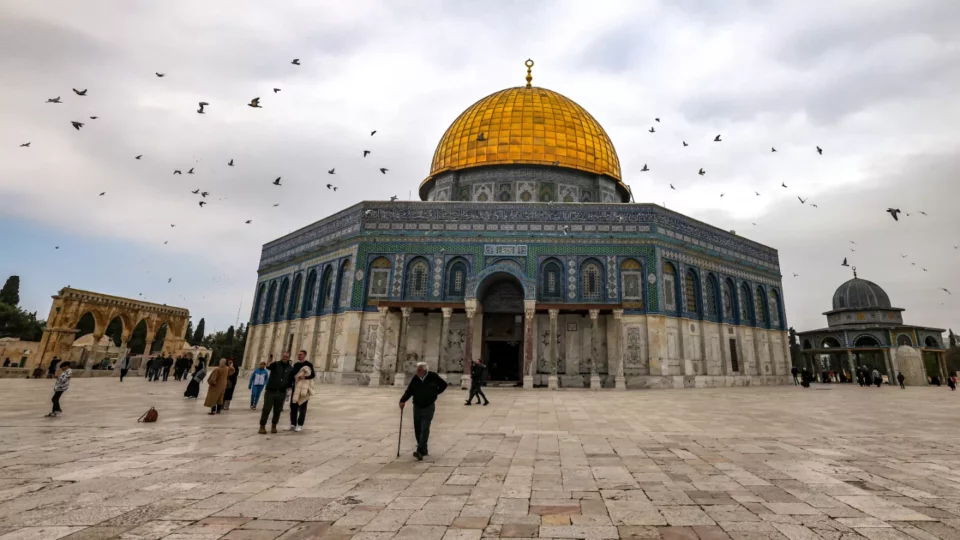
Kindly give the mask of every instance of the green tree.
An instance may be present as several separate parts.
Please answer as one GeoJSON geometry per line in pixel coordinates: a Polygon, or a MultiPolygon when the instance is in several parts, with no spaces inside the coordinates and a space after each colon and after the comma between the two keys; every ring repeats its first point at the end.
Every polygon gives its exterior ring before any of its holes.
{"type": "Polygon", "coordinates": [[[45,321],[38,320],[35,312],[29,313],[23,310],[17,306],[4,303],[0,303],[0,337],[12,337],[27,341],[40,341],[45,325],[45,321]]]}
{"type": "Polygon", "coordinates": [[[232,346],[234,341],[235,333],[235,328],[231,325],[228,329],[226,333],[224,341],[226,346],[232,346]]]}
{"type": "Polygon", "coordinates": [[[204,342],[205,333],[205,319],[201,318],[193,335],[193,340],[192,344],[196,345],[204,342]]]}
{"type": "Polygon", "coordinates": [[[958,338],[953,332],[951,328],[949,331],[949,345],[951,348],[960,346],[960,343],[958,343],[958,338]]]}
{"type": "Polygon", "coordinates": [[[8,278],[0,291],[0,302],[11,306],[15,306],[19,305],[19,292],[20,280],[19,276],[13,275],[8,278]]]}
{"type": "Polygon", "coordinates": [[[194,345],[193,338],[194,330],[192,320],[188,318],[188,324],[185,333],[185,339],[190,346],[194,345]]]}

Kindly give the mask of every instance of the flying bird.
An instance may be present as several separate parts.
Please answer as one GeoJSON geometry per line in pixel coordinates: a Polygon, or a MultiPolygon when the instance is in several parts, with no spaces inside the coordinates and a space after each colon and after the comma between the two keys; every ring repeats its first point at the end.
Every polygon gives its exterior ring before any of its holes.
{"type": "Polygon", "coordinates": [[[31,142],[27,142],[22,144],[21,143],[20,147],[30,147],[31,142]]]}
{"type": "Polygon", "coordinates": [[[365,157],[372,152],[368,150],[363,150],[363,157],[365,157]]]}
{"type": "Polygon", "coordinates": [[[59,246],[55,246],[55,249],[58,250],[59,248],[59,246]]]}
{"type": "Polygon", "coordinates": [[[282,90],[279,88],[273,88],[273,92],[276,93],[280,92],[282,90]]]}
{"type": "Polygon", "coordinates": [[[173,174],[181,174],[183,173],[179,170],[174,170],[173,174]]]}
{"type": "Polygon", "coordinates": [[[196,194],[200,193],[200,189],[198,187],[198,189],[191,192],[191,193],[196,194]]]}
{"type": "Polygon", "coordinates": [[[333,168],[327,171],[327,173],[332,175],[335,174],[335,168],[333,168]]]}
{"type": "Polygon", "coordinates": [[[817,207],[819,206],[813,203],[811,203],[810,206],[815,208],[819,208],[817,207]]]}
{"type": "Polygon", "coordinates": [[[84,124],[80,122],[72,121],[71,122],[72,126],[77,130],[81,130],[79,129],[84,126],[84,124]]]}
{"type": "Polygon", "coordinates": [[[281,186],[280,179],[281,181],[281,177],[277,177],[273,182],[273,185],[280,186],[281,186]]]}
{"type": "Polygon", "coordinates": [[[279,203],[275,204],[274,203],[273,207],[278,207],[279,205],[279,203]]]}
{"type": "Polygon", "coordinates": [[[821,147],[817,146],[816,145],[816,150],[818,153],[818,154],[822,155],[823,151],[821,147]]]}
{"type": "Polygon", "coordinates": [[[953,294],[947,289],[945,288],[940,288],[940,290],[941,290],[951,295],[953,294]]]}
{"type": "Polygon", "coordinates": [[[687,143],[684,141],[682,141],[683,146],[685,147],[689,146],[688,143],[687,143]]]}
{"type": "Polygon", "coordinates": [[[900,253],[901,258],[905,258],[909,255],[901,254],[900,253]]]}
{"type": "Polygon", "coordinates": [[[641,172],[645,172],[649,171],[647,164],[644,164],[643,169],[642,167],[641,172]]]}
{"type": "Polygon", "coordinates": [[[660,118],[655,118],[655,121],[659,123],[660,122],[660,118]]]}
{"type": "Polygon", "coordinates": [[[194,168],[190,168],[187,172],[187,174],[194,174],[194,168]]]}
{"type": "Polygon", "coordinates": [[[379,169],[382,174],[386,174],[387,173],[389,169],[385,168],[381,168],[379,169]]]}
{"type": "Polygon", "coordinates": [[[199,107],[197,111],[197,113],[201,114],[205,114],[204,109],[204,107],[210,105],[208,104],[210,103],[201,101],[200,103],[199,101],[199,107]]]}
{"type": "Polygon", "coordinates": [[[81,96],[85,96],[87,92],[87,89],[81,90],[83,91],[78,90],[75,88],[71,89],[74,91],[76,95],[81,96]]]}
{"type": "Polygon", "coordinates": [[[259,104],[259,97],[257,97],[252,99],[250,103],[248,105],[249,107],[258,108],[262,108],[259,104]]]}
{"type": "Polygon", "coordinates": [[[251,224],[252,222],[252,220],[247,220],[246,219],[245,224],[251,224]]]}
{"type": "Polygon", "coordinates": [[[925,216],[927,216],[927,213],[923,211],[919,211],[919,213],[925,216]]]}
{"type": "Polygon", "coordinates": [[[649,130],[647,130],[651,133],[655,133],[655,131],[654,127],[651,126],[649,130]]]}
{"type": "Polygon", "coordinates": [[[720,196],[721,198],[724,197],[725,194],[722,193],[720,196]]]}
{"type": "Polygon", "coordinates": [[[849,243],[856,245],[856,242],[852,241],[849,241],[849,243]]]}
{"type": "Polygon", "coordinates": [[[326,184],[327,189],[333,189],[334,186],[331,184],[326,184]]]}
{"type": "Polygon", "coordinates": [[[155,72],[155,75],[159,78],[161,78],[165,76],[165,73],[163,73],[155,72]]]}
{"type": "Polygon", "coordinates": [[[390,197],[390,201],[393,202],[397,200],[399,198],[395,195],[390,197]]]}
{"type": "Polygon", "coordinates": [[[922,268],[922,271],[927,272],[928,270],[926,268],[922,268]]]}
{"type": "Polygon", "coordinates": [[[669,184],[670,188],[673,190],[675,190],[675,187],[671,184],[669,184]]]}
{"type": "Polygon", "coordinates": [[[787,188],[788,186],[786,184],[782,182],[782,186],[783,188],[787,188]]]}
{"type": "Polygon", "coordinates": [[[802,203],[800,204],[805,204],[806,200],[809,200],[807,199],[803,199],[799,196],[798,195],[798,200],[802,203]]]}
{"type": "Polygon", "coordinates": [[[201,208],[206,204],[208,204],[204,201],[200,201],[199,204],[199,205],[201,208]]]}
{"type": "Polygon", "coordinates": [[[702,168],[700,168],[698,172],[698,174],[702,176],[705,175],[705,170],[702,168]]]}
{"type": "Polygon", "coordinates": [[[720,133],[715,137],[714,142],[722,142],[720,133]]]}
{"type": "Polygon", "coordinates": [[[841,265],[842,266],[848,267],[849,265],[847,261],[847,258],[845,257],[841,265]]]}
{"type": "Polygon", "coordinates": [[[234,166],[234,160],[232,159],[228,162],[228,166],[234,166]]]}
{"type": "Polygon", "coordinates": [[[135,156],[135,159],[140,160],[142,157],[142,155],[139,155],[135,156]]]}
{"type": "Polygon", "coordinates": [[[778,151],[774,148],[776,147],[771,147],[771,152],[773,153],[778,151]]]}
{"type": "Polygon", "coordinates": [[[793,274],[794,277],[799,277],[798,274],[794,273],[793,274]]]}
{"type": "Polygon", "coordinates": [[[89,118],[93,120],[95,120],[99,118],[98,116],[90,116],[89,118]]]}
{"type": "Polygon", "coordinates": [[[376,135],[374,134],[378,131],[377,130],[373,130],[372,132],[371,130],[370,136],[376,135]]]}
{"type": "Polygon", "coordinates": [[[63,103],[59,100],[61,99],[58,95],[58,97],[46,100],[46,103],[63,103]]]}
{"type": "Polygon", "coordinates": [[[291,64],[296,65],[301,65],[300,62],[301,61],[297,58],[296,58],[292,60],[291,64]]]}
{"type": "Polygon", "coordinates": [[[893,208],[889,208],[885,211],[887,212],[892,216],[895,221],[898,221],[898,214],[901,212],[900,209],[893,208]]]}
{"type": "Polygon", "coordinates": [[[756,192],[755,190],[755,195],[758,196],[760,196],[759,192],[756,192]]]}
{"type": "Polygon", "coordinates": [[[209,195],[209,192],[204,191],[200,193],[203,198],[204,196],[204,198],[209,195]]]}
{"type": "Polygon", "coordinates": [[[100,196],[104,196],[106,193],[107,192],[102,192],[98,195],[100,196]]]}

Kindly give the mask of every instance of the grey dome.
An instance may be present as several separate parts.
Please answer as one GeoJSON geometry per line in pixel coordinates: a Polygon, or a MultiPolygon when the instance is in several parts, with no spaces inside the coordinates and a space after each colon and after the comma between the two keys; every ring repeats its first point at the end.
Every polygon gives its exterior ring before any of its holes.
{"type": "Polygon", "coordinates": [[[887,293],[881,287],[870,281],[855,277],[841,285],[836,291],[833,297],[833,310],[852,309],[893,309],[887,293]]]}

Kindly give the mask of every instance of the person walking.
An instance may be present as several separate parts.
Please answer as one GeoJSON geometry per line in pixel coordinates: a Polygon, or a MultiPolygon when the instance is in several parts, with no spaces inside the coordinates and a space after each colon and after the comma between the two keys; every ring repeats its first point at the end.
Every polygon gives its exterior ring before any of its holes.
{"type": "Polygon", "coordinates": [[[313,380],[316,376],[313,364],[306,359],[306,350],[300,350],[297,356],[297,362],[293,364],[291,372],[289,376],[288,386],[291,391],[290,412],[291,425],[290,426],[290,431],[301,431],[305,418],[309,397],[313,392],[313,380]],[[308,380],[310,389],[309,394],[305,400],[298,401],[295,396],[297,393],[297,386],[300,380],[308,380]],[[306,372],[303,368],[309,368],[306,372]]]}
{"type": "Polygon", "coordinates": [[[791,372],[793,379],[795,385],[799,385],[799,381],[798,376],[799,371],[797,367],[795,366],[794,365],[791,369],[791,372]]]}
{"type": "Polygon", "coordinates": [[[952,374],[947,376],[947,384],[951,391],[955,391],[957,386],[956,377],[952,374]]]}
{"type": "Polygon", "coordinates": [[[898,372],[897,376],[896,378],[899,384],[901,389],[905,389],[905,385],[904,382],[905,378],[902,372],[898,372]]]}
{"type": "Polygon", "coordinates": [[[228,382],[224,397],[224,410],[229,410],[233,395],[233,394],[237,385],[239,371],[235,368],[233,359],[227,360],[227,365],[233,370],[228,378],[228,382]]]}
{"type": "Polygon", "coordinates": [[[440,376],[428,370],[428,365],[424,362],[418,362],[416,368],[416,375],[412,378],[399,402],[400,410],[404,409],[406,403],[412,396],[413,400],[413,410],[414,430],[418,448],[412,454],[418,461],[422,461],[423,457],[428,455],[428,444],[430,432],[430,427],[435,411],[435,403],[438,396],[446,390],[447,384],[440,376]]]}
{"type": "Polygon", "coordinates": [[[55,417],[62,413],[62,409],[60,405],[60,399],[63,393],[68,390],[72,374],[70,367],[70,362],[63,362],[59,365],[61,372],[55,381],[54,392],[52,399],[52,412],[46,415],[48,417],[55,417]]]}
{"type": "Polygon", "coordinates": [[[162,370],[162,381],[165,382],[167,381],[173,364],[173,358],[169,356],[163,359],[162,370]]]}
{"type": "Polygon", "coordinates": [[[197,367],[193,374],[184,394],[185,398],[197,399],[199,394],[201,384],[206,376],[206,371],[202,362],[198,363],[197,367]]]}
{"type": "Polygon", "coordinates": [[[123,378],[127,375],[131,362],[131,356],[129,351],[126,356],[121,361],[119,366],[120,368],[120,382],[123,382],[123,378]]]}
{"type": "Polygon", "coordinates": [[[260,419],[259,434],[266,434],[266,423],[273,410],[271,433],[277,433],[277,426],[283,407],[287,391],[287,381],[291,376],[292,368],[290,361],[289,353],[284,352],[281,361],[275,363],[271,354],[266,368],[269,374],[265,388],[264,397],[264,404],[260,419]]]}
{"type": "Polygon", "coordinates": [[[877,388],[880,388],[883,382],[881,373],[875,367],[871,373],[872,377],[872,381],[874,385],[875,384],[877,388]]]}
{"type": "Polygon", "coordinates": [[[250,409],[255,410],[259,401],[260,396],[266,383],[269,374],[266,369],[266,364],[262,361],[258,368],[251,373],[248,384],[248,387],[251,391],[251,402],[250,409]]]}
{"type": "Polygon", "coordinates": [[[227,360],[222,358],[219,363],[219,366],[213,370],[207,380],[208,386],[208,390],[204,405],[211,408],[210,415],[218,414],[223,410],[224,402],[224,395],[227,389],[229,378],[235,370],[227,364],[227,360]]]}
{"type": "Polygon", "coordinates": [[[58,365],[60,361],[58,357],[55,356],[52,360],[48,368],[48,372],[47,377],[48,379],[52,379],[56,373],[58,365]]]}
{"type": "Polygon", "coordinates": [[[486,397],[482,390],[482,384],[486,383],[487,373],[486,367],[481,363],[479,358],[475,358],[471,371],[471,386],[469,391],[468,400],[464,403],[469,407],[472,403],[472,399],[476,396],[478,404],[481,403],[480,399],[482,395],[484,406],[488,405],[489,401],[486,397]]]}

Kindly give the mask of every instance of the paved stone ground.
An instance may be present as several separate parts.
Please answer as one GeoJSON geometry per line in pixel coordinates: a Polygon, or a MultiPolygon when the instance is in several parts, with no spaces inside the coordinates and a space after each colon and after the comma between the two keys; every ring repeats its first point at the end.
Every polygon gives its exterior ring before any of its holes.
{"type": "Polygon", "coordinates": [[[397,458],[397,390],[321,386],[311,403],[305,432],[257,436],[258,412],[249,411],[247,390],[238,391],[233,410],[212,418],[197,401],[183,399],[181,382],[149,383],[138,377],[120,384],[116,379],[75,379],[63,400],[64,416],[45,419],[53,381],[0,380],[4,406],[0,416],[0,540],[106,539],[143,540],[252,540],[349,539],[470,540],[482,538],[642,538],[672,540],[907,540],[960,539],[960,441],[957,434],[960,395],[944,388],[868,389],[846,386],[804,390],[797,387],[613,392],[490,390],[491,407],[464,407],[462,391],[452,389],[440,399],[429,456],[423,463],[413,460],[412,423],[408,409],[401,458],[397,458]],[[158,424],[138,424],[135,419],[153,404],[161,413],[158,424]]]}

